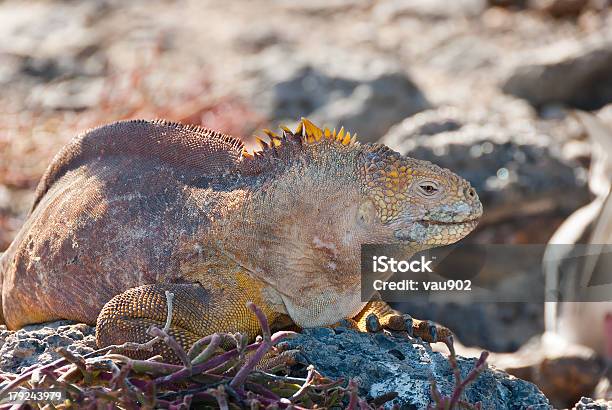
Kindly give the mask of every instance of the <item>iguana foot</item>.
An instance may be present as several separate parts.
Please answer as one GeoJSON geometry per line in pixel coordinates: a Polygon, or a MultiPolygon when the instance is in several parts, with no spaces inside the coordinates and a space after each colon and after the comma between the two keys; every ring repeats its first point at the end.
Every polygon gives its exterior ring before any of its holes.
{"type": "Polygon", "coordinates": [[[420,320],[412,318],[410,315],[401,313],[391,308],[387,303],[380,301],[369,302],[366,306],[353,320],[358,330],[370,332],[378,332],[384,329],[393,331],[406,332],[411,336],[420,338],[425,341],[430,343],[441,342],[452,345],[452,332],[447,328],[428,320],[420,320]]]}
{"type": "Polygon", "coordinates": [[[287,369],[299,363],[307,364],[302,352],[297,349],[290,349],[286,350],[278,349],[273,349],[264,355],[260,362],[255,367],[256,370],[269,371],[275,371],[283,368],[287,369]]]}

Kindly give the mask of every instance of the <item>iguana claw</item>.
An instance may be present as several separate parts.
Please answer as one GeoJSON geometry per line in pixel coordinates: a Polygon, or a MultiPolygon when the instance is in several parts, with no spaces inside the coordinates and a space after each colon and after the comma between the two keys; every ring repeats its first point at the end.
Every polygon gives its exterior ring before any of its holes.
{"type": "Polygon", "coordinates": [[[383,328],[378,318],[375,314],[371,313],[366,318],[366,330],[369,332],[373,333],[381,331],[383,328]]]}

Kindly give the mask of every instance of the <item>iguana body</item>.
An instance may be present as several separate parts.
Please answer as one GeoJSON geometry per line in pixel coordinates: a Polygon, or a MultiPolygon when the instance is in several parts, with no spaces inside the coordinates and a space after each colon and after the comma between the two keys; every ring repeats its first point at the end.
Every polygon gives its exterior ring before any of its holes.
{"type": "Polygon", "coordinates": [[[403,243],[412,251],[458,241],[475,227],[483,208],[469,183],[449,171],[423,161],[403,157],[381,145],[359,145],[350,135],[321,130],[304,119],[295,133],[285,130],[282,138],[273,135],[262,151],[248,155],[239,140],[210,130],[164,122],[128,121],[101,127],[77,137],[57,155],[40,182],[31,214],[0,262],[2,286],[2,311],[5,322],[11,330],[31,323],[67,319],[97,325],[98,344],[148,340],[146,330],[150,324],[163,325],[166,315],[165,289],[175,294],[172,334],[185,346],[214,331],[241,331],[254,338],[260,326],[244,304],[253,300],[268,316],[274,328],[294,323],[302,327],[330,325],[348,317],[362,320],[367,312],[374,311],[387,323],[397,315],[382,303],[366,304],[360,300],[360,243],[403,243]]]}

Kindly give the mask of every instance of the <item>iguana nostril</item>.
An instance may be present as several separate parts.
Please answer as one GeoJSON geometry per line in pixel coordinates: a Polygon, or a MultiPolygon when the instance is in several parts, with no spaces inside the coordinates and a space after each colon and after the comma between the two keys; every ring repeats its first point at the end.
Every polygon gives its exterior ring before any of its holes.
{"type": "Polygon", "coordinates": [[[469,187],[466,191],[466,195],[471,199],[475,199],[477,195],[475,189],[471,187],[469,187]]]}

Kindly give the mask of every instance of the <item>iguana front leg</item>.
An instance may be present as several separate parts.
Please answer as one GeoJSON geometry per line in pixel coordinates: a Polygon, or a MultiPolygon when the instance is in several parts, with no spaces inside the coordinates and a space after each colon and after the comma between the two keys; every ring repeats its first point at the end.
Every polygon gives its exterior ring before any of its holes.
{"type": "Polygon", "coordinates": [[[380,301],[370,301],[359,314],[352,319],[359,330],[373,332],[379,331],[384,328],[396,331],[405,331],[426,341],[432,343],[440,341],[448,343],[449,336],[452,336],[452,332],[447,328],[436,324],[430,321],[414,319],[409,315],[401,313],[391,308],[386,302],[380,301]]]}

